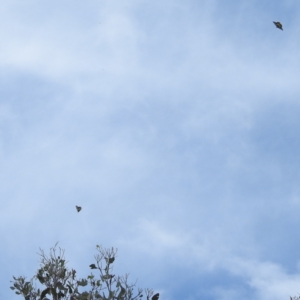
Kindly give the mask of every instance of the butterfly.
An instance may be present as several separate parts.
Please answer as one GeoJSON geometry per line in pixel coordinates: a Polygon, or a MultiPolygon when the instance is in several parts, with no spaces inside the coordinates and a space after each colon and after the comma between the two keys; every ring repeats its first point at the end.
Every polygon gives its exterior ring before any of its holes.
{"type": "Polygon", "coordinates": [[[76,206],[77,213],[78,212],[80,212],[82,208],[80,206],[76,206]]]}
{"type": "Polygon", "coordinates": [[[282,25],[280,22],[273,22],[277,28],[283,30],[282,25]]]}

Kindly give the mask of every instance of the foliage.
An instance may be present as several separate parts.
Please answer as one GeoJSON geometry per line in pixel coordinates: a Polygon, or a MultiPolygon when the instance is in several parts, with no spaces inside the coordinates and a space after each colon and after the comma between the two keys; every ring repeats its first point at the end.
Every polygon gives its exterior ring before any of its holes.
{"type": "MultiPolygon", "coordinates": [[[[99,277],[92,273],[83,279],[77,279],[76,274],[76,270],[67,268],[67,263],[64,257],[64,251],[59,247],[59,255],[56,255],[56,245],[50,251],[50,255],[48,258],[42,249],[40,249],[40,266],[35,276],[31,279],[27,281],[25,276],[13,277],[14,281],[10,281],[14,284],[10,287],[17,294],[21,296],[26,300],[48,300],[49,295],[54,300],[130,300],[143,299],[143,290],[139,289],[134,293],[135,284],[128,284],[128,273],[124,276],[117,276],[112,273],[113,269],[112,265],[115,261],[117,252],[114,248],[108,249],[103,248],[97,244],[96,248],[99,253],[95,256],[96,264],[90,264],[91,269],[97,271],[99,277]],[[36,288],[36,282],[40,286],[44,288],[36,288]]],[[[158,293],[153,296],[153,290],[149,289],[144,289],[146,299],[158,300],[159,295],[158,293]]]]}

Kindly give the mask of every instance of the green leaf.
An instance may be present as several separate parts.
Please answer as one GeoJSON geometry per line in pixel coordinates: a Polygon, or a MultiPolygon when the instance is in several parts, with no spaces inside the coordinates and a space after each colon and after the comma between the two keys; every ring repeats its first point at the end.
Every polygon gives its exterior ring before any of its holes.
{"type": "Polygon", "coordinates": [[[80,280],[82,281],[77,281],[77,284],[81,286],[86,286],[88,283],[88,281],[84,279],[80,280]]]}
{"type": "Polygon", "coordinates": [[[57,295],[56,288],[50,288],[52,295],[56,297],[57,295]]]}
{"type": "Polygon", "coordinates": [[[92,269],[97,269],[96,265],[95,264],[91,264],[90,267],[92,269]]]}
{"type": "Polygon", "coordinates": [[[21,287],[18,283],[14,283],[14,287],[18,289],[21,289],[21,287]]]}
{"type": "Polygon", "coordinates": [[[61,282],[57,282],[56,287],[60,290],[65,290],[65,289],[61,282]]]}
{"type": "Polygon", "coordinates": [[[90,298],[89,295],[90,297],[89,293],[85,292],[84,292],[76,297],[80,300],[88,300],[90,298]]]}
{"type": "Polygon", "coordinates": [[[37,275],[37,277],[41,284],[43,284],[45,281],[43,276],[39,275],[37,275]]]}
{"type": "Polygon", "coordinates": [[[46,295],[47,294],[50,292],[50,288],[47,288],[44,290],[43,291],[41,294],[41,299],[43,299],[46,295]]]}
{"type": "Polygon", "coordinates": [[[58,297],[59,299],[65,296],[65,294],[60,291],[58,294],[58,297]]]}
{"type": "Polygon", "coordinates": [[[108,263],[110,264],[114,262],[115,258],[113,257],[111,258],[109,258],[108,263]]]}
{"type": "Polygon", "coordinates": [[[70,295],[71,293],[72,295],[72,288],[70,284],[67,285],[70,295]]]}
{"type": "Polygon", "coordinates": [[[104,280],[108,280],[114,277],[114,275],[106,274],[108,275],[105,275],[101,276],[101,279],[104,280]]]}
{"type": "Polygon", "coordinates": [[[155,294],[152,298],[152,300],[158,300],[159,298],[159,293],[155,294]]]}
{"type": "MultiPolygon", "coordinates": [[[[60,266],[63,266],[65,262],[66,261],[61,259],[59,263],[62,265],[60,266]]],[[[66,270],[66,269],[65,268],[65,270],[66,270]]]]}
{"type": "Polygon", "coordinates": [[[109,298],[107,299],[111,300],[109,299],[114,299],[114,297],[115,291],[109,291],[109,298]]]}

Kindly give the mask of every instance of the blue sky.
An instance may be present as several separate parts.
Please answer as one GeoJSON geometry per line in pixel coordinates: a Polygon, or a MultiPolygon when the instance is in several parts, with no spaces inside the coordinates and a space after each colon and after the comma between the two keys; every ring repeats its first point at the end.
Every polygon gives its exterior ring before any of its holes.
{"type": "Polygon", "coordinates": [[[119,249],[115,269],[120,275],[129,272],[133,283],[138,278],[137,286],[152,288],[161,294],[160,300],[235,300],[239,299],[278,300],[300,293],[299,215],[300,211],[300,131],[300,53],[300,2],[295,0],[274,1],[168,0],[88,1],[70,0],[62,1],[10,0],[0,4],[0,179],[1,299],[18,299],[8,287],[13,275],[32,276],[39,265],[37,254],[39,247],[47,251],[57,242],[65,251],[70,267],[75,267],[81,277],[89,275],[88,265],[93,262],[96,244],[119,249]],[[278,30],[272,21],[281,21],[284,31],[278,30]],[[78,215],[74,205],[80,205],[84,208],[78,215]]]}

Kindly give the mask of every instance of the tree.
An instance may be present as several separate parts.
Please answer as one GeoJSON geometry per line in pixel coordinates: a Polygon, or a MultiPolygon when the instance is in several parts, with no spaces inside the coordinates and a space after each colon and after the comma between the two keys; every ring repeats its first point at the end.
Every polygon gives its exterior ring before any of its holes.
{"type": "MultiPolygon", "coordinates": [[[[113,269],[112,265],[116,259],[117,253],[117,248],[105,249],[98,245],[96,247],[98,253],[95,257],[96,263],[89,266],[92,270],[91,274],[83,279],[77,279],[76,274],[76,270],[68,268],[64,255],[64,251],[59,247],[59,255],[56,254],[57,243],[50,251],[50,255],[48,258],[42,249],[40,249],[40,267],[35,275],[28,282],[24,276],[16,277],[13,276],[14,281],[10,281],[14,284],[10,287],[17,294],[21,296],[26,300],[50,300],[49,297],[53,300],[128,300],[143,299],[143,289],[138,289],[136,293],[134,290],[136,283],[132,284],[128,284],[128,273],[124,276],[117,276],[113,273],[113,269]],[[93,272],[94,270],[98,272],[98,278],[93,272]],[[38,289],[37,284],[42,287],[38,289]]],[[[153,289],[145,289],[146,300],[158,300],[159,293],[153,296],[153,289]]]]}

